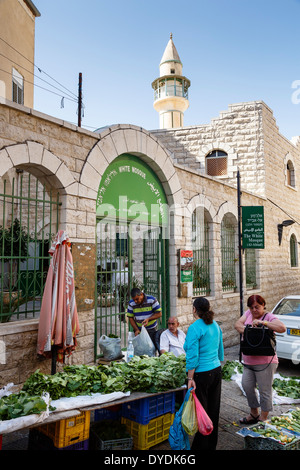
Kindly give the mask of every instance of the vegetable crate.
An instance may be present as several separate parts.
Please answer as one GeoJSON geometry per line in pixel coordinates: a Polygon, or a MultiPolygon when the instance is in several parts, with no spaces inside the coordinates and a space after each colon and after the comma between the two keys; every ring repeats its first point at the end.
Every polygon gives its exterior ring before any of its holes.
{"type": "Polygon", "coordinates": [[[300,438],[290,433],[283,430],[279,431],[275,428],[263,423],[259,424],[245,428],[238,433],[242,435],[243,431],[245,432],[244,437],[244,445],[245,449],[250,450],[300,450],[300,438]],[[282,442],[280,438],[284,439],[282,442]]]}
{"type": "Polygon", "coordinates": [[[52,423],[46,424],[37,428],[41,432],[47,435],[53,442],[55,447],[61,448],[62,447],[66,447],[77,443],[89,439],[90,423],[90,411],[84,411],[79,416],[75,416],[62,420],[52,423]]]}
{"type": "Polygon", "coordinates": [[[141,424],[123,417],[121,419],[121,423],[125,424],[128,432],[133,438],[133,448],[137,450],[147,450],[151,447],[169,438],[169,431],[175,417],[175,413],[167,413],[154,419],[150,420],[148,424],[141,424]]]}
{"type": "Polygon", "coordinates": [[[94,417],[94,421],[105,420],[120,420],[121,418],[121,413],[122,409],[121,405],[115,405],[113,406],[99,409],[95,410],[94,417]]]}
{"type": "Polygon", "coordinates": [[[147,398],[142,399],[122,404],[122,417],[135,421],[141,424],[147,424],[153,419],[161,415],[168,413],[175,413],[175,392],[169,392],[171,393],[166,393],[147,398]]]}
{"type": "Polygon", "coordinates": [[[57,451],[72,450],[89,450],[89,439],[82,441],[78,442],[65,447],[61,447],[59,448],[54,446],[52,439],[45,434],[36,429],[31,429],[29,433],[28,450],[36,451],[47,450],[57,451]]]}
{"type": "Polygon", "coordinates": [[[133,446],[133,441],[132,437],[124,438],[120,439],[102,440],[91,428],[90,441],[90,445],[89,449],[92,450],[132,450],[133,446]]]}

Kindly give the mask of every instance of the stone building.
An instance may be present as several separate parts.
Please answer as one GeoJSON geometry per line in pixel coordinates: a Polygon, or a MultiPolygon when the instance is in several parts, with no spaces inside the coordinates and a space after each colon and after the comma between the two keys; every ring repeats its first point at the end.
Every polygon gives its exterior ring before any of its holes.
{"type": "MultiPolygon", "coordinates": [[[[239,338],[233,326],[240,313],[240,287],[238,233],[237,171],[240,175],[242,206],[264,208],[264,249],[243,249],[241,258],[244,306],[248,295],[258,293],[265,297],[270,310],[283,295],[298,293],[299,273],[298,250],[300,212],[297,198],[300,148],[299,141],[291,142],[281,135],[271,109],[262,101],[234,104],[207,125],[162,128],[152,131],[128,124],[119,124],[92,132],[2,98],[0,108],[0,139],[1,225],[12,224],[17,217],[26,234],[30,234],[30,249],[25,256],[1,253],[1,291],[3,300],[5,272],[10,281],[14,273],[17,280],[10,292],[17,292],[15,301],[11,294],[7,311],[1,299],[1,316],[7,321],[0,324],[0,386],[10,382],[21,385],[36,368],[49,372],[50,362],[36,357],[36,345],[39,317],[39,310],[48,263],[47,251],[50,241],[58,229],[66,230],[71,240],[75,274],[76,297],[80,326],[77,351],[66,361],[73,363],[93,364],[99,355],[98,340],[102,334],[119,334],[125,347],[129,325],[122,320],[129,288],[134,284],[159,297],[163,311],[162,328],[170,314],[177,315],[184,331],[192,321],[192,298],[201,294],[208,297],[223,331],[225,347],[238,343],[239,338]],[[193,280],[183,277],[181,255],[193,250],[193,280]],[[117,284],[117,274],[124,274],[127,262],[130,281],[123,291],[117,284]]],[[[170,93],[177,93],[176,85],[170,93]]]]}

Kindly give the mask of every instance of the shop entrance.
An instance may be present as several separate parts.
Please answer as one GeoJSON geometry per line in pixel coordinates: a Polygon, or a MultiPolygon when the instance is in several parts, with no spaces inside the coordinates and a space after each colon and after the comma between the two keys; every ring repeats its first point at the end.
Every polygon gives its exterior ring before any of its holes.
{"type": "Polygon", "coordinates": [[[132,287],[138,287],[147,294],[154,295],[160,303],[162,308],[162,317],[159,327],[164,328],[169,314],[168,225],[168,209],[166,197],[161,184],[154,172],[142,161],[133,155],[121,155],[107,169],[102,178],[99,188],[97,202],[97,221],[96,234],[97,256],[97,294],[95,314],[96,319],[95,338],[95,352],[97,357],[100,352],[98,344],[100,336],[112,334],[121,338],[122,347],[126,347],[129,325],[126,316],[127,307],[132,287]]]}

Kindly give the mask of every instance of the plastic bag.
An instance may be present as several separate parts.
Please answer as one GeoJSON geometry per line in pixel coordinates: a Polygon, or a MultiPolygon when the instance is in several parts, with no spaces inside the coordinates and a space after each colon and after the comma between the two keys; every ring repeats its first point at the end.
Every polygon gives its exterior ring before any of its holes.
{"type": "Polygon", "coordinates": [[[108,360],[113,360],[122,357],[121,348],[121,339],[119,338],[110,338],[105,335],[102,335],[99,340],[99,346],[103,353],[104,358],[108,360]]]}
{"type": "Polygon", "coordinates": [[[134,354],[137,356],[146,355],[150,356],[154,356],[155,354],[155,347],[145,327],[143,326],[142,325],[141,331],[138,335],[134,337],[132,341],[134,346],[134,354]]]}
{"type": "Polygon", "coordinates": [[[187,434],[192,435],[194,435],[198,430],[198,424],[195,403],[195,398],[194,396],[191,392],[190,395],[186,403],[185,404],[182,414],[181,422],[183,427],[187,434]]]}
{"type": "Polygon", "coordinates": [[[182,425],[181,420],[184,407],[190,395],[192,388],[190,388],[187,392],[184,400],[179,410],[176,414],[173,422],[170,428],[168,441],[172,450],[190,450],[190,444],[188,435],[185,431],[182,425]]]}
{"type": "Polygon", "coordinates": [[[203,435],[210,435],[213,430],[213,424],[211,420],[204,409],[197,397],[195,393],[196,392],[192,392],[194,399],[195,406],[197,419],[197,423],[199,432],[203,435]]]}

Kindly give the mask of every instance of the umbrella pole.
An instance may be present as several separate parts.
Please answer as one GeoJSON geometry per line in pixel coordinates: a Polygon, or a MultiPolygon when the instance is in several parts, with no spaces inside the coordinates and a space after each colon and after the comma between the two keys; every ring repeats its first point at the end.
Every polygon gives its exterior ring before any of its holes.
{"type": "Polygon", "coordinates": [[[51,371],[51,375],[54,375],[56,372],[56,366],[57,354],[57,350],[56,346],[52,346],[52,358],[51,371]]]}

